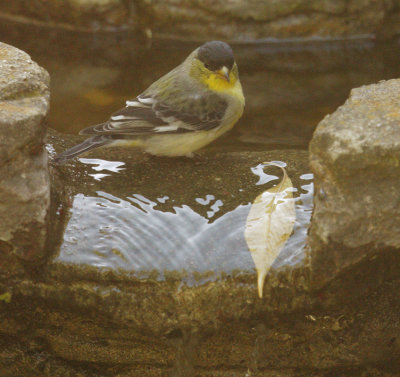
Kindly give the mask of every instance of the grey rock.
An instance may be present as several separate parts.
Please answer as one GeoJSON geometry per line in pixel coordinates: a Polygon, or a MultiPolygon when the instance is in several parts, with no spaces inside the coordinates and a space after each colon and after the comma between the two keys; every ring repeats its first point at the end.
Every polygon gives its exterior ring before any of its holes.
{"type": "Polygon", "coordinates": [[[332,114],[325,117],[317,127],[310,145],[310,165],[315,177],[315,204],[310,233],[309,243],[312,251],[313,280],[316,287],[320,287],[352,265],[362,260],[378,254],[384,249],[400,249],[400,131],[399,127],[400,119],[399,105],[400,101],[400,80],[389,80],[376,84],[353,89],[348,100],[332,114]]]}
{"type": "Polygon", "coordinates": [[[19,270],[19,264],[15,258],[16,255],[24,260],[32,260],[43,255],[46,239],[46,221],[50,200],[50,184],[47,165],[47,155],[45,151],[43,142],[46,130],[45,121],[49,105],[49,76],[45,70],[32,61],[26,53],[11,46],[0,43],[0,198],[0,245],[3,261],[0,272],[6,274],[19,270]]]}
{"type": "MultiPolygon", "coordinates": [[[[396,5],[391,2],[377,2],[366,0],[338,1],[330,0],[318,1],[292,0],[276,1],[272,0],[266,1],[260,0],[227,2],[223,1],[169,1],[154,0],[137,11],[147,19],[147,27],[153,30],[155,35],[161,33],[177,37],[184,33],[185,38],[222,38],[239,41],[272,38],[280,38],[341,37],[379,33],[385,25],[385,19],[387,15],[398,12],[396,5]]],[[[399,32],[399,26],[392,24],[392,28],[386,27],[386,34],[394,34],[399,32]]]]}
{"type": "Polygon", "coordinates": [[[349,37],[354,35],[377,34],[388,38],[399,33],[399,6],[393,1],[353,0],[349,1],[339,0],[286,0],[218,1],[146,0],[66,0],[62,2],[55,0],[45,2],[21,0],[0,0],[0,14],[4,18],[27,21],[65,28],[91,30],[106,29],[110,30],[131,28],[140,30],[149,37],[153,35],[183,39],[210,39],[221,38],[238,41],[271,38],[349,37]]]}
{"type": "Polygon", "coordinates": [[[3,18],[12,19],[17,21],[39,23],[66,29],[83,30],[113,29],[129,21],[128,8],[122,0],[84,0],[48,1],[44,2],[35,0],[34,1],[18,0],[11,2],[4,0],[0,0],[0,13],[3,18]]]}

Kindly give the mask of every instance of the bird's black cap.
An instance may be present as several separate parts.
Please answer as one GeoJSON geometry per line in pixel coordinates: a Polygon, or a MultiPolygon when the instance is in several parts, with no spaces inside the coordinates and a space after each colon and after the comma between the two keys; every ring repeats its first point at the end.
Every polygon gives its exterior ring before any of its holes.
{"type": "Polygon", "coordinates": [[[207,68],[213,71],[215,71],[225,66],[229,69],[232,69],[234,63],[234,59],[232,50],[230,46],[226,43],[221,41],[211,41],[206,43],[199,47],[197,58],[204,63],[207,68]]]}

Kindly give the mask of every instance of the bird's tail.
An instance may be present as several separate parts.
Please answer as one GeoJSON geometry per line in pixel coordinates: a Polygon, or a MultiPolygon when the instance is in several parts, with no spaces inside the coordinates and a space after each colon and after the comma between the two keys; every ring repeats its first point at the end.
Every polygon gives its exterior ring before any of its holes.
{"type": "Polygon", "coordinates": [[[111,143],[112,139],[98,135],[100,136],[95,136],[90,138],[79,144],[74,146],[71,148],[57,155],[53,161],[57,164],[63,164],[68,160],[74,158],[74,157],[92,149],[111,143]]]}

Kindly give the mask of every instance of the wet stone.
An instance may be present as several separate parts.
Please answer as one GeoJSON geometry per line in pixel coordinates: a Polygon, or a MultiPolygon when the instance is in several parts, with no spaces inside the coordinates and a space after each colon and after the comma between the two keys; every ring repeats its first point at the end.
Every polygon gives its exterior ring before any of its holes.
{"type": "MultiPolygon", "coordinates": [[[[208,283],[201,289],[172,282],[171,278],[161,283],[150,279],[138,281],[133,279],[123,281],[119,275],[82,268],[80,278],[77,272],[79,267],[73,266],[68,274],[67,266],[52,266],[53,271],[43,282],[22,281],[15,289],[11,302],[3,305],[0,314],[0,363],[11,375],[25,375],[29,372],[48,377],[65,373],[103,377],[112,375],[173,376],[205,376],[244,376],[248,373],[264,376],[273,375],[291,377],[302,375],[321,377],[328,375],[393,377],[398,375],[400,351],[399,332],[399,279],[393,279],[383,284],[376,284],[362,295],[325,310],[315,305],[292,313],[273,313],[257,305],[261,302],[256,296],[244,295],[246,289],[235,289],[236,284],[250,284],[231,277],[222,291],[222,282],[208,283]],[[208,315],[207,327],[199,327],[199,318],[203,315],[208,315]],[[155,309],[164,305],[165,311],[155,309]],[[231,311],[225,309],[230,304],[231,311]]],[[[346,293],[346,288],[342,287],[341,294],[346,293]]]]}
{"type": "MultiPolygon", "coordinates": [[[[267,305],[272,310],[291,310],[304,304],[307,281],[307,260],[304,250],[306,230],[311,212],[312,176],[303,172],[307,171],[307,155],[305,151],[286,150],[269,152],[201,153],[194,158],[158,158],[126,148],[102,148],[64,166],[51,166],[55,178],[55,191],[65,193],[62,211],[66,227],[60,251],[54,256],[52,272],[68,267],[67,271],[75,271],[79,280],[83,268],[97,276],[103,275],[120,276],[121,281],[129,279],[154,282],[147,287],[155,290],[165,285],[170,290],[169,284],[182,286],[182,299],[191,301],[196,307],[199,325],[209,323],[209,318],[201,307],[204,299],[197,297],[201,292],[225,290],[235,281],[242,282],[237,288],[244,289],[243,299],[256,295],[254,265],[244,237],[244,231],[251,202],[262,192],[276,184],[282,175],[280,169],[275,167],[263,167],[262,163],[271,159],[284,162],[295,187],[297,221],[293,235],[275,263],[268,279],[269,291],[278,285],[285,291],[291,291],[293,300],[286,298],[267,305]]],[[[80,137],[71,137],[65,141],[52,131],[48,140],[51,153],[65,149],[80,137]]],[[[229,294],[225,299],[230,301],[235,295],[229,294]]],[[[60,279],[65,273],[58,272],[60,279]]]]}
{"type": "MultiPolygon", "coordinates": [[[[225,375],[219,366],[220,353],[230,341],[220,343],[217,333],[230,331],[227,323],[241,323],[237,341],[249,338],[242,351],[225,352],[224,361],[239,371],[246,365],[258,365],[258,361],[239,361],[252,347],[253,340],[258,336],[252,329],[258,318],[269,318],[274,312],[289,313],[312,306],[308,291],[308,264],[304,249],[306,227],[311,212],[312,176],[303,173],[307,170],[307,151],[279,150],[269,152],[201,153],[194,158],[157,158],[124,148],[109,148],[96,150],[63,166],[49,165],[53,181],[54,200],[58,200],[57,221],[66,225],[65,233],[60,250],[56,250],[46,269],[32,280],[21,280],[12,288],[12,298],[0,315],[0,332],[19,339],[30,322],[28,339],[31,354],[41,353],[52,370],[68,370],[78,375],[80,365],[89,365],[94,375],[104,376],[98,369],[101,364],[124,374],[161,375],[167,371],[173,375],[189,376],[207,371],[205,350],[215,350],[216,357],[207,368],[215,369],[211,375],[225,375]],[[297,190],[294,194],[299,217],[289,247],[283,250],[267,278],[263,301],[258,298],[254,266],[244,240],[244,228],[251,201],[261,192],[278,181],[281,173],[279,168],[263,168],[261,163],[270,160],[286,162],[288,174],[297,190]]],[[[65,137],[51,130],[46,141],[51,160],[55,154],[77,142],[79,137],[65,137]]],[[[28,368],[29,356],[18,360],[17,344],[8,345],[10,356],[15,358],[12,371],[21,373],[28,368]]],[[[0,362],[7,359],[7,354],[0,354],[0,362]]],[[[260,358],[265,350],[258,345],[260,358]]]]}
{"type": "Polygon", "coordinates": [[[400,80],[391,80],[353,89],[348,100],[332,114],[325,117],[316,130],[310,145],[310,166],[315,176],[315,207],[310,232],[309,242],[311,249],[313,284],[319,288],[356,263],[375,257],[385,250],[393,250],[396,254],[400,248],[400,235],[398,229],[400,222],[400,179],[400,141],[399,122],[400,80]]]}

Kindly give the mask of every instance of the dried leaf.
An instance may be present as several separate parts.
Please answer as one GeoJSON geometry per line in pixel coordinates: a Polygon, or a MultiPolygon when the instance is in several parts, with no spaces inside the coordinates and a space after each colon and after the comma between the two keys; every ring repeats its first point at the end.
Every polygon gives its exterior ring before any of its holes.
{"type": "Polygon", "coordinates": [[[245,238],[255,265],[257,271],[258,293],[261,299],[263,295],[263,287],[266,276],[271,266],[282,249],[286,241],[292,232],[295,221],[295,209],[293,195],[292,193],[293,189],[292,183],[284,168],[274,163],[266,163],[269,165],[280,167],[283,172],[283,177],[279,184],[261,194],[254,200],[247,218],[245,229],[245,238]]]}

